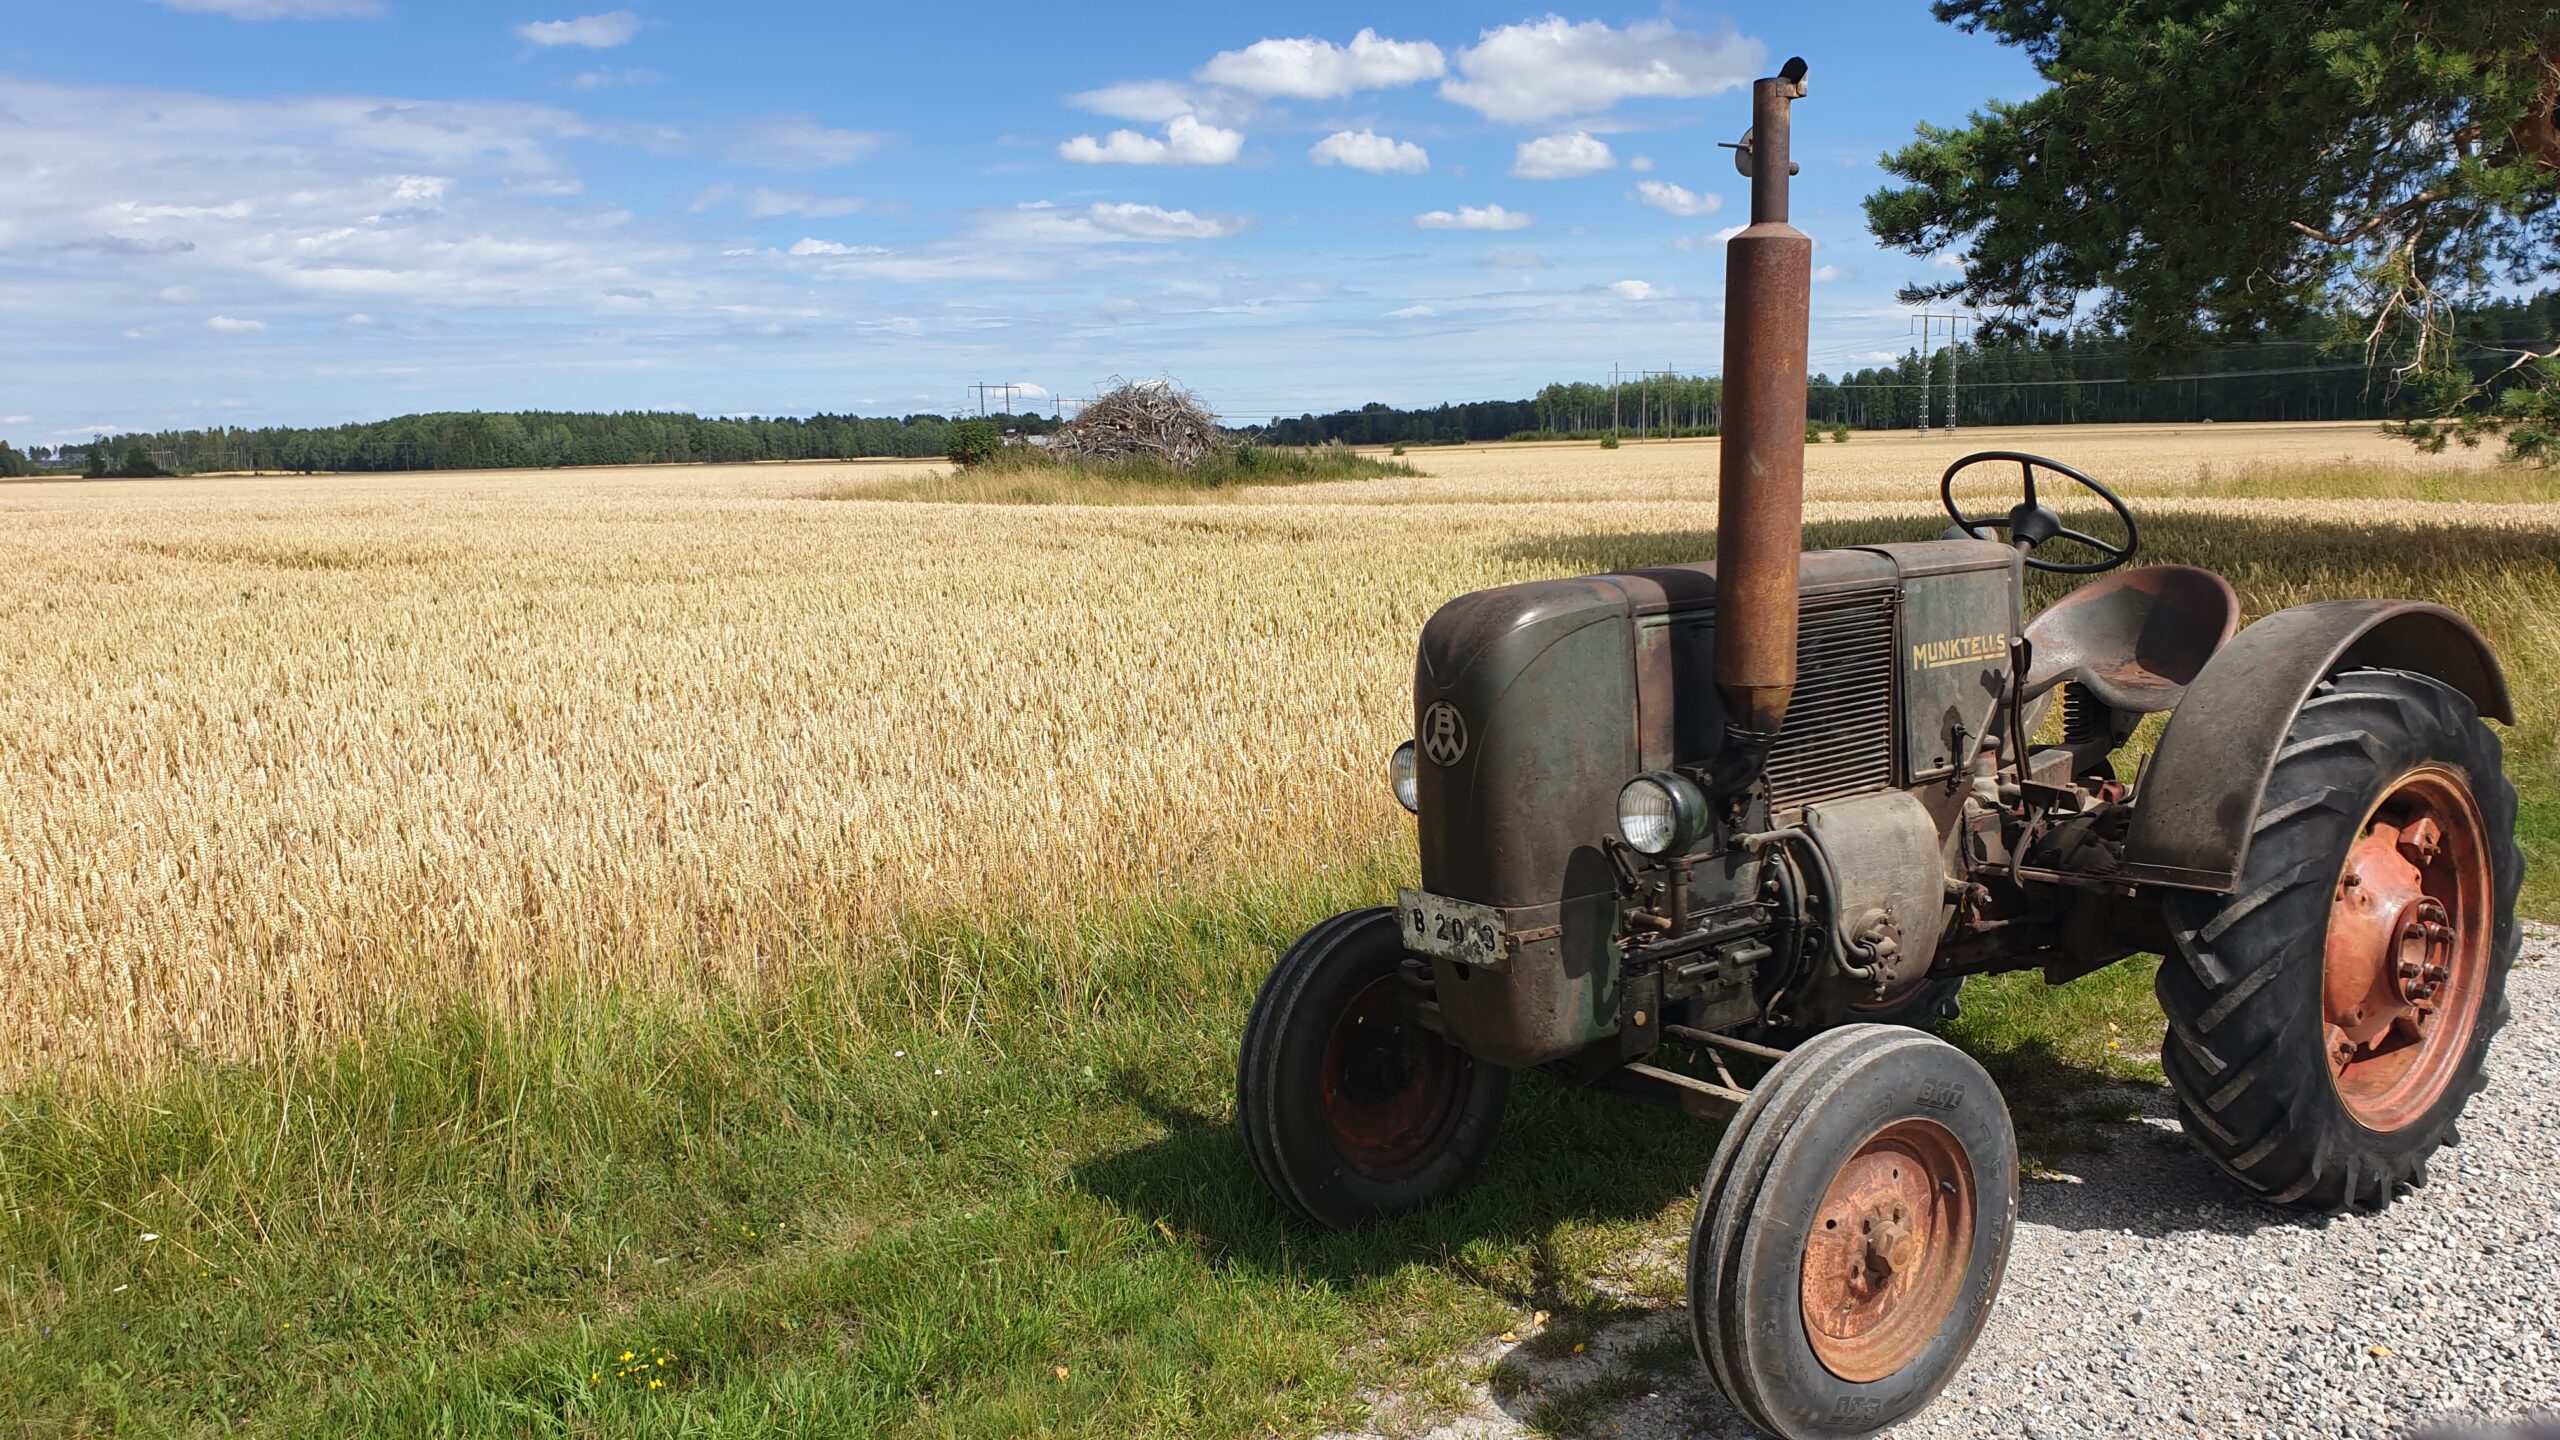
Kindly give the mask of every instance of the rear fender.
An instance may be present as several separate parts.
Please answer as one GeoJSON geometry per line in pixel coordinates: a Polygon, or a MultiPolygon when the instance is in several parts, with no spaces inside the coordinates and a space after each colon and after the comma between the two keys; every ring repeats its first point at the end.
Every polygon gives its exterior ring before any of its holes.
{"type": "Polygon", "coordinates": [[[2465,694],[2483,716],[2513,724],[2513,709],[2500,666],[2485,639],[2464,616],[2439,604],[2402,600],[2337,600],[2305,604],[2276,612],[2247,627],[2218,651],[2181,698],[2141,779],[2124,850],[2125,879],[2228,894],[2236,885],[2274,759],[2300,708],[2321,681],[2346,669],[2378,668],[2428,675],[2465,694]]]}

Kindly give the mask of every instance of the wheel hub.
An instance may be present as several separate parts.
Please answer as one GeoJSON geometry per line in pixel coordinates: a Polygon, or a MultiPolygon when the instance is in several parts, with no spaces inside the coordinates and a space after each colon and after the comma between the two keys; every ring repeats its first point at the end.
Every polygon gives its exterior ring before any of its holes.
{"type": "Polygon", "coordinates": [[[1336,1153],[1348,1168],[1376,1179],[1398,1178],[1420,1169],[1444,1149],[1461,1110],[1471,1062],[1441,1037],[1418,1024],[1407,1011],[1398,977],[1381,977],[1357,992],[1333,1025],[1323,1063],[1322,1110],[1336,1153]]]}
{"type": "Polygon", "coordinates": [[[1813,1214],[1800,1273],[1800,1303],[1808,1341],[1824,1366],[1843,1379],[1863,1383],[1891,1375],[1913,1360],[1934,1336],[1960,1291],[1976,1222],[1973,1177],[1961,1142],[1945,1126],[1928,1119],[1907,1119],[1887,1126],[1863,1143],[1837,1171],[1813,1214]]]}
{"type": "Polygon", "coordinates": [[[2450,976],[2456,935],[2443,904],[2431,897],[2425,897],[2403,909],[2394,939],[2395,975],[2398,992],[2412,1012],[2431,1011],[2450,976]]]}
{"type": "Polygon", "coordinates": [[[2462,776],[2429,766],[2403,777],[2385,793],[2345,857],[2332,900],[2324,949],[2322,996],[2325,1044],[2336,1089],[2351,1115],[2369,1128],[2388,1131],[2408,1124],[2443,1094],[2469,1041],[2486,963],[2489,883],[2485,830],[2462,776]]]}

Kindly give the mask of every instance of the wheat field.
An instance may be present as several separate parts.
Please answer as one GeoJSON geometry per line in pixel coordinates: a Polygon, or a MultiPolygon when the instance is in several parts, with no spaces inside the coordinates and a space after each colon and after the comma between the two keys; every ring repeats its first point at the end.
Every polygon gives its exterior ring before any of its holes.
{"type": "MultiPolygon", "coordinates": [[[[1712,518],[1715,447],[1703,443],[1417,449],[1418,477],[1308,485],[1136,506],[951,504],[862,498],[939,466],[813,465],[0,485],[0,1080],[146,1078],[184,1057],[278,1054],[456,997],[517,1015],[553,996],[631,987],[678,996],[783,983],[817,965],[865,965],[919,915],[1058,912],[1381,849],[1408,832],[1381,776],[1403,724],[1413,635],[1441,600],[1486,585],[1695,553],[1712,518]]],[[[2326,525],[2351,558],[2361,536],[2419,535],[2413,551],[2461,556],[2429,592],[2476,609],[2502,643],[2552,650],[2546,622],[2560,509],[2474,454],[2423,460],[2364,426],[2205,427],[1861,437],[1811,451],[1811,519],[1850,522],[1932,513],[1937,470],[1960,451],[2006,445],[2052,452],[2126,486],[2186,557],[2245,571],[2274,535],[2326,525]],[[2463,499],[2256,499],[2231,484],[2300,467],[2456,482],[2463,499]]],[[[2330,562],[2235,576],[2255,607],[2358,588],[2364,567],[2330,562]]]]}

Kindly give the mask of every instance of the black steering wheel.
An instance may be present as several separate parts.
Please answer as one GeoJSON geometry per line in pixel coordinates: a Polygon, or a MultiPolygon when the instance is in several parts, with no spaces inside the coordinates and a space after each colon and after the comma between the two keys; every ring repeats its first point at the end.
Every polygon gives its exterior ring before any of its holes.
{"type": "Polygon", "coordinates": [[[2138,547],[2137,524],[2123,500],[2103,484],[2075,468],[2044,457],[2013,451],[1983,451],[1964,456],[1949,467],[1941,481],[1941,500],[1946,511],[1955,522],[1955,531],[1973,539],[2002,539],[2001,535],[1984,533],[1984,529],[2006,530],[2006,541],[2019,547],[2027,567],[2054,573],[2089,574],[2113,569],[2132,559],[2138,547]],[[2035,471],[2041,467],[2076,483],[2105,501],[2126,529],[2121,546],[2064,526],[2060,514],[2039,502],[2035,471]],[[2024,499],[2004,516],[1969,516],[1959,509],[1953,497],[1953,483],[1959,472],[1977,464],[2012,460],[2021,466],[2024,499]],[[2037,559],[2030,552],[2045,540],[2070,540],[2099,553],[2099,560],[2066,562],[2037,559]]]}

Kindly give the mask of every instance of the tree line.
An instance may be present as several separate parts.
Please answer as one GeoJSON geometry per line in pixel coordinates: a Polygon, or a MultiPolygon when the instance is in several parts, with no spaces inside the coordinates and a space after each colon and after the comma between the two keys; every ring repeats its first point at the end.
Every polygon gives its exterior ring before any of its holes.
{"type": "MultiPolygon", "coordinates": [[[[939,457],[946,451],[951,418],[941,415],[711,418],[672,412],[440,412],[330,427],[232,427],[125,433],[23,454],[0,444],[0,475],[39,467],[81,467],[93,474],[242,470],[323,471],[386,471],[892,457],[939,457]]],[[[991,416],[1004,429],[1043,434],[1058,423],[1046,415],[991,416]]]]}
{"type": "MultiPolygon", "coordinates": [[[[2413,413],[2418,399],[2368,371],[2359,352],[2339,350],[2325,321],[2305,320],[2244,341],[2197,347],[2169,357],[2139,352],[2120,334],[2098,329],[2055,330],[2017,339],[1909,350],[1892,362],[1808,379],[1808,420],[1864,428],[1912,428],[1920,424],[1925,397],[1930,425],[1947,423],[1951,378],[1964,425],[2295,420],[2389,420],[2413,413]]],[[[1551,382],[1530,399],[1402,409],[1375,403],[1329,414],[1274,419],[1255,431],[1268,444],[1429,444],[1521,438],[1714,433],[1720,423],[1721,381],[1717,377],[1654,372],[1615,382],[1551,382]]],[[[2488,378],[2520,349],[2547,349],[2560,339],[2560,289],[2522,299],[2487,303],[2467,311],[2458,330],[2468,364],[2488,378]]]]}

